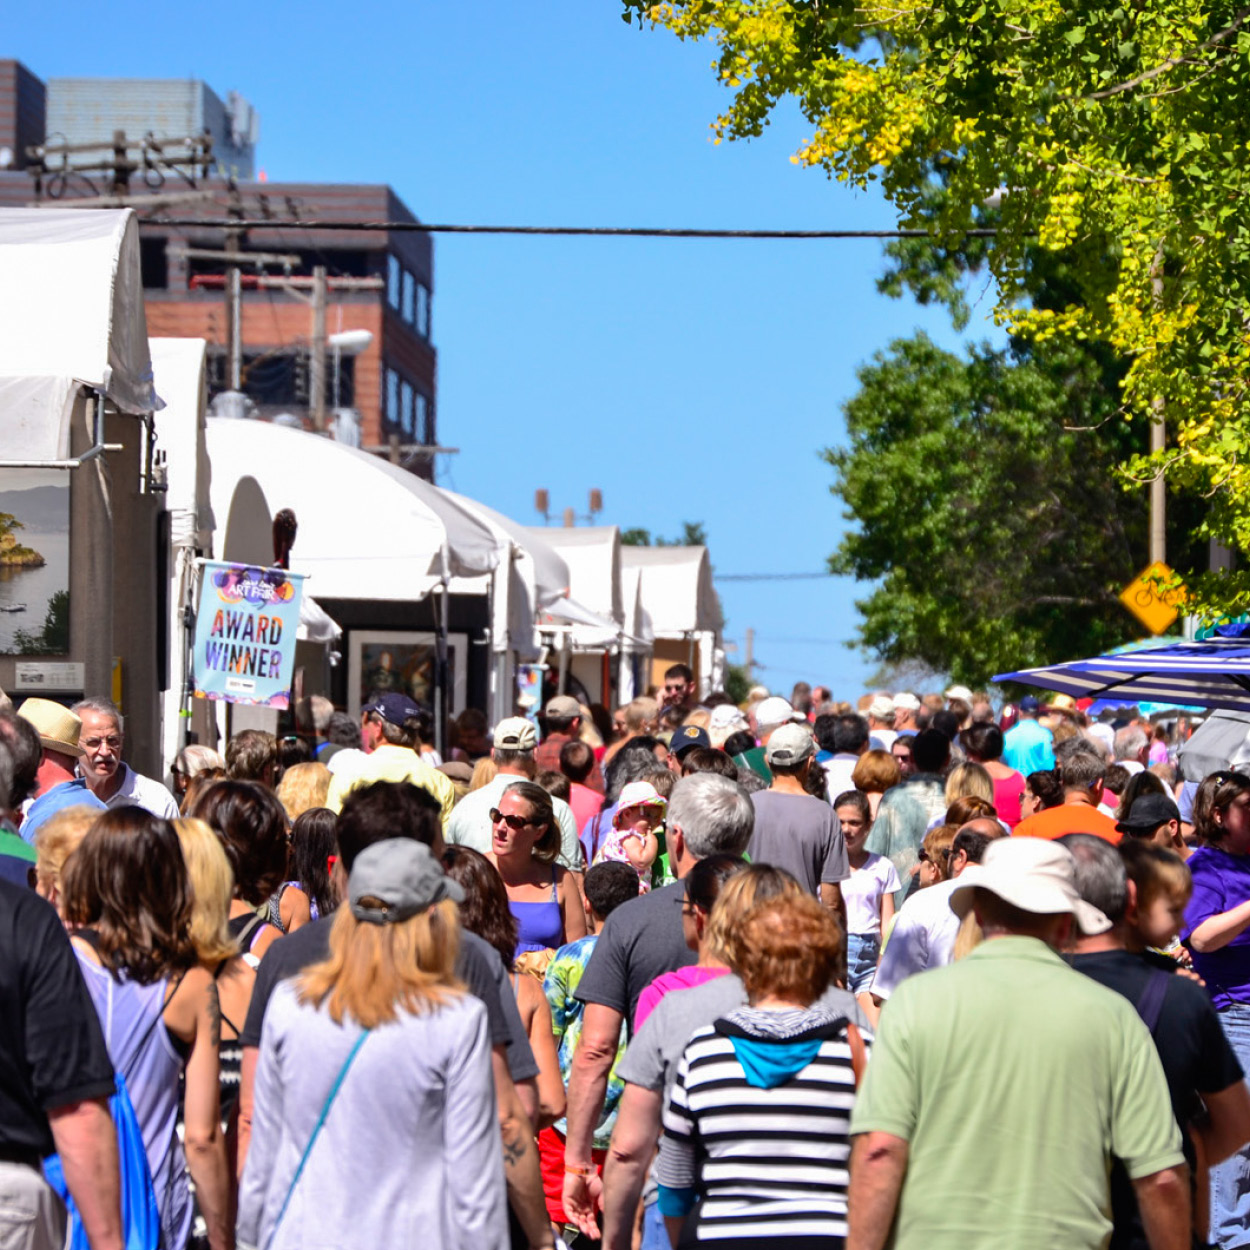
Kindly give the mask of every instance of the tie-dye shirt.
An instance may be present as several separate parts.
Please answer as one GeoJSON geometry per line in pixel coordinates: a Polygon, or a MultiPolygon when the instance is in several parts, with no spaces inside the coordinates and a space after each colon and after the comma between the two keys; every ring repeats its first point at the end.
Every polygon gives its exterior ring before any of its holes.
{"type": "MultiPolygon", "coordinates": [[[[562,1078],[567,1088],[573,1056],[580,1041],[583,1025],[584,1004],[573,997],[593,951],[598,935],[588,935],[558,949],[547,967],[544,982],[544,990],[550,1007],[562,1078]]],[[[616,1075],[616,1070],[625,1052],[626,1032],[623,1022],[616,1058],[610,1070],[603,1112],[593,1134],[593,1148],[606,1149],[609,1145],[624,1084],[616,1075]]],[[[563,1118],[554,1126],[562,1136],[567,1134],[567,1121],[563,1118]]]]}

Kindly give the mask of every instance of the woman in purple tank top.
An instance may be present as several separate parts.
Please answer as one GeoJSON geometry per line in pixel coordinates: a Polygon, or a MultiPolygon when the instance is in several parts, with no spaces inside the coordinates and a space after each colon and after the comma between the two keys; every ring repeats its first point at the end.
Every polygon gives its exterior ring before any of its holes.
{"type": "Polygon", "coordinates": [[[178,837],[171,824],[134,806],[104,812],[65,865],[63,883],[65,916],[85,980],[94,1001],[114,1067],[123,1075],[136,1113],[154,1183],[164,1246],[185,1246],[193,1214],[187,1174],[189,1169],[213,1250],[231,1246],[230,1183],[219,1113],[218,1050],[220,1023],[217,990],[210,971],[198,965],[190,931],[193,898],[178,837]],[[176,1132],[180,1075],[185,1071],[185,1154],[176,1132]]]}
{"type": "Polygon", "coordinates": [[[510,910],[518,925],[517,955],[552,950],[586,935],[585,916],[577,883],[572,874],[554,862],[560,848],[560,831],[548,793],[533,782],[519,780],[504,791],[497,808],[491,811],[492,845],[487,857],[498,870],[507,892],[510,910]]]}

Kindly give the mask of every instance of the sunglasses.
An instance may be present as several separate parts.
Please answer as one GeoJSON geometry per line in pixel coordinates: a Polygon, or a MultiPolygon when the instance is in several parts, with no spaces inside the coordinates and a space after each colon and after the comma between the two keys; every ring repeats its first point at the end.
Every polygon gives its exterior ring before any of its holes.
{"type": "Polygon", "coordinates": [[[516,815],[505,815],[496,808],[492,808],[488,814],[492,824],[504,823],[512,832],[518,832],[534,823],[531,819],[516,815]]]}

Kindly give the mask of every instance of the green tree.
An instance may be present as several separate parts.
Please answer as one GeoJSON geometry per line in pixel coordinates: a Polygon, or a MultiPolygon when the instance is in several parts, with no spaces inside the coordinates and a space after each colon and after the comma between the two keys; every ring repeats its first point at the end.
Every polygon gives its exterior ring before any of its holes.
{"type": "MultiPolygon", "coordinates": [[[[1152,458],[1140,432],[1126,458],[1112,467],[1118,483],[1136,488],[1161,471],[1176,488],[1210,497],[1201,529],[1238,549],[1250,547],[1250,338],[1244,310],[1250,303],[1250,221],[1244,212],[1250,175],[1250,13],[1225,0],[1166,0],[1128,7],[1114,0],[1064,5],[1042,0],[894,0],[887,5],[810,0],[625,0],[624,18],[659,24],[684,39],[708,39],[716,45],[715,71],[733,96],[713,125],[716,141],[759,136],[783,98],[795,99],[811,130],[791,159],[858,187],[878,183],[906,226],[928,229],[942,246],[955,249],[970,229],[993,223],[999,232],[983,256],[997,283],[997,312],[1004,324],[1038,344],[1099,342],[1123,362],[1116,414],[1140,425],[1166,416],[1170,447],[1152,458]],[[1031,267],[1040,250],[1066,256],[1073,285],[1066,301],[1046,306],[1027,298],[1031,267]]],[[[1195,604],[1210,614],[1250,606],[1250,568],[1223,578],[1190,580],[1195,604]]],[[[935,295],[948,274],[935,263],[931,273],[935,295]]]]}
{"type": "Polygon", "coordinates": [[[69,650],[69,594],[67,590],[59,590],[49,599],[43,627],[39,632],[19,630],[15,631],[15,650],[21,654],[66,654],[69,650]]]}
{"type": "Polygon", "coordinates": [[[629,528],[621,532],[621,544],[628,546],[707,546],[707,536],[705,526],[700,522],[683,522],[682,535],[670,539],[659,536],[654,537],[648,528],[629,528]]]}
{"type": "MultiPolygon", "coordinates": [[[[1143,633],[1118,600],[1118,591],[1142,567],[1146,527],[1145,501],[1110,486],[1130,431],[1112,422],[1117,398],[1105,385],[1104,366],[1090,351],[1054,343],[1042,351],[972,349],[964,359],[940,349],[923,335],[894,343],[859,372],[860,390],[844,407],[849,446],[824,452],[853,527],[829,562],[832,571],[877,583],[859,607],[861,644],[887,663],[918,661],[970,684],[980,684],[998,671],[1088,654],[1143,633]]],[[[1173,521],[1179,544],[1189,519],[1179,510],[1173,521]]]]}

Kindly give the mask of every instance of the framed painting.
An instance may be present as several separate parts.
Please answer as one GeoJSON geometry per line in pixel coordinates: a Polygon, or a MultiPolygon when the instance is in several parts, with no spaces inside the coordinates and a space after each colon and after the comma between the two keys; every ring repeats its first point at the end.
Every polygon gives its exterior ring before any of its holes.
{"type": "MultiPolygon", "coordinates": [[[[433,709],[436,639],[432,632],[372,631],[351,630],[349,640],[348,711],[354,718],[359,719],[361,707],[381,693],[404,693],[428,708],[433,709]]],[[[448,638],[448,665],[451,684],[448,713],[454,718],[466,705],[468,638],[466,633],[451,633],[448,638]]]]}

